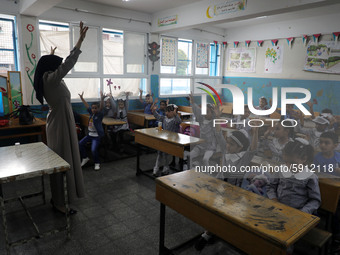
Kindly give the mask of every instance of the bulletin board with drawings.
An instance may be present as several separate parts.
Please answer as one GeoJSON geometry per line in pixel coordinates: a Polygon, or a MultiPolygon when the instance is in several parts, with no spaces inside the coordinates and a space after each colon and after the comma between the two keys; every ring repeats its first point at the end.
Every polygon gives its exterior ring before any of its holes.
{"type": "Polygon", "coordinates": [[[5,73],[0,74],[0,89],[2,97],[3,109],[3,114],[5,115],[10,113],[15,110],[21,105],[23,104],[21,77],[21,73],[17,71],[8,71],[7,74],[5,73]]]}

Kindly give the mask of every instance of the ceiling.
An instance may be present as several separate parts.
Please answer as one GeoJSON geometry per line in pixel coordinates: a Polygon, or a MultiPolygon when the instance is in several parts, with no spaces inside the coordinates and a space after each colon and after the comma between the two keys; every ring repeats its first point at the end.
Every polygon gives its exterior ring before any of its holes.
{"type": "Polygon", "coordinates": [[[152,14],[153,13],[181,6],[201,1],[202,0],[131,0],[127,1],[119,0],[87,0],[90,2],[112,6],[131,10],[136,11],[152,14]]]}

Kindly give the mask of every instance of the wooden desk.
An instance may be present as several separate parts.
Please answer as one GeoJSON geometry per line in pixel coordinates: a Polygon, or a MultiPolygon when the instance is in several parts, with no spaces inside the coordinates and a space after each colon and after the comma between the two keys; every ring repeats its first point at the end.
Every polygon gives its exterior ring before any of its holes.
{"type": "Polygon", "coordinates": [[[46,133],[46,122],[38,118],[35,118],[33,124],[27,125],[20,125],[19,123],[19,119],[17,118],[15,119],[11,119],[11,124],[7,126],[3,127],[0,127],[0,140],[3,139],[8,139],[24,137],[31,136],[39,136],[40,134],[43,143],[47,144],[46,133]]]}
{"type": "MultiPolygon", "coordinates": [[[[107,126],[111,126],[120,125],[126,124],[126,122],[119,119],[117,119],[105,116],[103,119],[102,123],[104,126],[104,130],[106,134],[107,132],[107,126]]],[[[86,127],[88,127],[88,124],[90,116],[89,114],[79,114],[80,118],[80,124],[86,127]]]]}
{"type": "Polygon", "coordinates": [[[10,247],[16,245],[26,243],[26,242],[56,233],[63,230],[66,230],[68,239],[70,236],[70,224],[69,215],[66,213],[66,226],[45,232],[42,233],[34,222],[32,217],[24,203],[23,199],[34,196],[42,195],[45,203],[44,184],[42,180],[42,184],[43,190],[40,192],[26,195],[22,197],[18,197],[9,199],[4,198],[2,184],[41,176],[43,181],[43,175],[47,175],[57,173],[63,173],[65,206],[67,211],[69,210],[67,191],[66,172],[70,169],[70,165],[49,148],[41,142],[14,146],[0,147],[0,160],[1,164],[0,173],[0,198],[2,219],[2,223],[4,230],[7,254],[10,254],[10,247]],[[7,227],[5,207],[5,201],[16,201],[16,199],[20,201],[26,211],[26,213],[34,225],[36,232],[36,234],[32,237],[12,242],[9,241],[7,227]]]}
{"type": "Polygon", "coordinates": [[[156,119],[153,115],[144,113],[145,112],[135,111],[128,111],[127,115],[129,123],[131,123],[135,124],[139,126],[148,127],[148,121],[152,120],[156,120],[156,119]]]}
{"type": "Polygon", "coordinates": [[[189,118],[194,114],[190,112],[178,111],[179,116],[182,118],[189,118]]]}
{"type": "MultiPolygon", "coordinates": [[[[196,144],[204,142],[204,140],[199,138],[189,136],[165,130],[159,131],[158,128],[148,128],[146,129],[141,129],[135,130],[135,142],[142,145],[155,149],[180,158],[183,158],[185,149],[190,149],[190,146],[196,144]]],[[[136,175],[143,173],[139,166],[140,153],[138,148],[137,159],[137,170],[136,175]]],[[[181,163],[181,170],[183,170],[183,163],[181,163]]]]}
{"type": "Polygon", "coordinates": [[[164,245],[165,211],[165,206],[169,207],[200,225],[229,243],[249,254],[286,254],[286,249],[298,240],[318,223],[320,219],[317,217],[263,197],[202,173],[198,173],[192,170],[161,177],[156,179],[156,198],[161,204],[160,231],[159,254],[167,254],[168,249],[164,245]]]}

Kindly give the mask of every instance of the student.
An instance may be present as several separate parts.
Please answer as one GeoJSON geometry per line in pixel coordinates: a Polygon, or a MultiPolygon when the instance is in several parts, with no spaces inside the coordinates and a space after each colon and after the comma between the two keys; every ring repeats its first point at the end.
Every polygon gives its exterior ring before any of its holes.
{"type": "MultiPolygon", "coordinates": [[[[287,104],[286,107],[286,115],[283,115],[281,119],[293,119],[297,121],[299,121],[301,118],[301,111],[295,111],[294,109],[294,105],[292,104],[287,104]]],[[[279,112],[280,114],[282,113],[280,112],[279,112]]]]}
{"type": "Polygon", "coordinates": [[[323,117],[319,116],[312,120],[316,125],[316,127],[314,128],[305,128],[300,126],[299,122],[295,128],[295,132],[298,132],[307,135],[309,138],[309,142],[314,148],[314,149],[318,148],[319,144],[319,138],[322,133],[325,132],[329,124],[329,121],[323,117]]]}
{"type": "Polygon", "coordinates": [[[282,152],[286,144],[291,141],[294,137],[294,124],[293,120],[288,120],[288,118],[285,122],[285,127],[281,125],[281,122],[279,122],[272,128],[268,128],[264,135],[264,139],[263,146],[267,147],[270,151],[271,153],[271,160],[278,162],[282,162],[282,152]],[[272,139],[268,139],[271,134],[273,137],[272,139]]]}
{"type": "Polygon", "coordinates": [[[247,132],[251,142],[251,128],[248,123],[249,123],[249,117],[251,114],[250,110],[249,109],[248,105],[245,105],[244,108],[244,115],[239,115],[235,117],[235,115],[233,121],[233,122],[237,123],[241,123],[235,125],[236,129],[239,130],[243,129],[247,132]],[[245,125],[242,124],[244,123],[245,125]]]}
{"type": "Polygon", "coordinates": [[[104,100],[105,104],[104,111],[104,116],[107,117],[105,116],[109,117],[114,118],[115,116],[116,111],[115,106],[114,100],[111,94],[109,94],[105,96],[104,100]]]}
{"type": "Polygon", "coordinates": [[[335,131],[339,128],[339,124],[337,119],[333,116],[333,113],[331,109],[326,109],[328,108],[324,109],[323,109],[320,115],[321,116],[327,119],[330,123],[328,129],[327,127],[327,131],[335,131]]]}
{"type": "MultiPolygon", "coordinates": [[[[205,142],[197,145],[189,152],[185,151],[184,160],[187,160],[188,155],[190,159],[189,161],[192,161],[199,156],[203,156],[203,166],[209,166],[209,161],[212,156],[216,150],[217,143],[214,129],[213,124],[213,120],[215,117],[214,107],[210,104],[207,104],[207,113],[204,117],[201,113],[201,109],[194,101],[194,97],[192,91],[189,97],[189,99],[192,106],[193,114],[199,124],[200,130],[200,138],[204,139],[205,142]]],[[[190,168],[192,167],[191,162],[189,162],[189,167],[190,168]]],[[[187,169],[188,167],[187,165],[184,165],[184,169],[187,169]]]]}
{"type": "Polygon", "coordinates": [[[319,167],[321,172],[325,172],[327,173],[340,175],[340,152],[335,151],[336,146],[337,148],[338,142],[338,136],[336,133],[332,132],[325,132],[320,135],[319,144],[319,146],[321,151],[315,155],[314,160],[315,167],[319,167]]]}
{"type": "Polygon", "coordinates": [[[115,104],[115,109],[117,109],[115,113],[115,118],[126,122],[126,124],[113,126],[112,131],[114,134],[114,143],[118,145],[120,145],[123,140],[123,136],[124,132],[129,130],[129,126],[128,122],[127,115],[129,104],[129,98],[130,92],[124,92],[123,96],[118,98],[117,100],[118,108],[115,104]]]}
{"type": "MultiPolygon", "coordinates": [[[[160,106],[159,109],[157,109],[158,114],[162,116],[165,116],[166,108],[169,103],[169,99],[165,100],[161,100],[160,102],[160,106]]],[[[156,106],[159,100],[160,99],[156,98],[155,99],[152,105],[151,109],[155,108],[153,107],[156,106]]]]}
{"type": "Polygon", "coordinates": [[[268,104],[268,103],[267,99],[263,96],[259,98],[259,106],[255,106],[255,109],[260,110],[267,110],[269,109],[268,104]]]}
{"type": "MultiPolygon", "coordinates": [[[[314,214],[321,204],[321,196],[318,182],[318,178],[314,173],[310,171],[308,167],[313,161],[314,153],[314,149],[308,142],[308,141],[302,138],[296,138],[293,142],[289,142],[285,147],[283,151],[283,156],[287,169],[293,169],[290,171],[283,171],[277,175],[278,178],[271,178],[267,190],[268,198],[279,202],[307,213],[314,214]],[[294,170],[294,165],[297,166],[297,171],[294,170]],[[301,166],[305,166],[302,168],[298,168],[301,166]]],[[[293,254],[293,246],[287,248],[287,254],[293,254]]]]}
{"type": "MultiPolygon", "coordinates": [[[[249,151],[249,139],[247,136],[247,132],[243,130],[238,131],[234,131],[225,139],[220,129],[220,125],[216,125],[216,136],[222,151],[222,166],[235,166],[237,171],[225,173],[221,172],[216,173],[212,174],[215,178],[221,179],[229,183],[237,186],[241,186],[245,173],[240,170],[241,166],[249,165],[249,164],[255,153],[256,145],[257,147],[258,127],[252,129],[252,142],[249,151]]],[[[213,234],[207,231],[205,231],[200,238],[195,244],[194,246],[197,251],[203,250],[206,245],[212,240],[213,234]]],[[[216,108],[215,112],[217,116],[220,116],[220,112],[216,108]]]]}
{"type": "Polygon", "coordinates": [[[262,196],[265,195],[265,189],[268,182],[268,179],[266,175],[262,174],[258,175],[256,175],[249,180],[249,184],[246,188],[246,190],[247,190],[262,196]]]}
{"type": "Polygon", "coordinates": [[[290,171],[282,171],[277,177],[281,178],[271,178],[267,192],[269,198],[277,201],[310,214],[314,214],[319,207],[321,202],[321,198],[317,176],[313,172],[309,170],[308,166],[313,163],[314,153],[314,149],[308,142],[308,141],[302,138],[296,138],[295,140],[288,143],[283,150],[283,158],[287,169],[293,169],[290,171]],[[294,172],[294,164],[298,169],[294,172]],[[299,168],[303,166],[303,170],[299,168]]]}
{"type": "Polygon", "coordinates": [[[102,125],[103,115],[103,111],[104,97],[101,92],[101,100],[100,104],[96,102],[92,103],[91,108],[88,104],[83,97],[84,91],[82,94],[78,94],[90,115],[88,126],[88,131],[89,131],[88,135],[83,138],[79,143],[80,152],[82,160],[81,165],[83,167],[89,160],[86,150],[86,145],[89,140],[92,144],[91,149],[95,165],[94,170],[96,171],[100,170],[100,163],[99,154],[98,147],[99,149],[100,140],[104,135],[104,130],[102,125]]]}
{"type": "MultiPolygon", "coordinates": [[[[177,107],[177,106],[173,104],[169,104],[166,109],[165,116],[161,116],[157,111],[157,106],[154,106],[153,111],[153,113],[156,119],[160,122],[162,122],[162,126],[164,130],[166,130],[174,132],[178,132],[181,121],[182,122],[176,111],[177,107]]],[[[164,157],[164,164],[162,172],[163,176],[164,175],[169,173],[169,167],[168,154],[160,151],[158,151],[156,162],[155,166],[153,170],[153,174],[154,176],[158,176],[159,168],[162,160],[164,157]]]]}
{"type": "MultiPolygon", "coordinates": [[[[152,112],[153,98],[151,93],[147,94],[145,97],[145,102],[142,98],[143,90],[141,89],[139,89],[140,93],[139,101],[143,104],[144,112],[144,113],[149,114],[153,114],[152,112]]],[[[151,120],[148,122],[148,126],[150,127],[157,126],[157,121],[151,120]]]]}

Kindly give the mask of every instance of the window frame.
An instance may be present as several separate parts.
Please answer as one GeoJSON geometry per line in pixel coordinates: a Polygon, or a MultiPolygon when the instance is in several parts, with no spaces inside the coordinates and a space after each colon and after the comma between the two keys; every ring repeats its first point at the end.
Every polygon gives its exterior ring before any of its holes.
{"type": "MultiPolygon", "coordinates": [[[[64,78],[92,78],[99,79],[99,90],[103,92],[105,85],[104,80],[108,79],[131,78],[145,79],[145,82],[141,81],[140,87],[144,83],[148,91],[150,88],[150,79],[148,62],[147,53],[147,44],[149,37],[149,33],[141,33],[125,30],[120,30],[118,29],[100,26],[89,26],[92,28],[96,28],[97,32],[98,54],[98,67],[97,72],[92,72],[74,71],[74,67],[64,78]],[[144,57],[145,66],[144,73],[126,73],[126,66],[123,62],[123,74],[104,74],[103,49],[103,42],[102,38],[103,32],[107,33],[109,29],[110,30],[115,30],[122,31],[123,37],[125,33],[131,33],[144,34],[145,42],[144,53],[145,59],[144,57]]],[[[72,50],[76,42],[73,41],[73,28],[79,25],[78,24],[72,23],[68,23],[69,31],[69,36],[70,50],[72,50]]],[[[66,23],[66,22],[55,21],[39,20],[38,23],[43,23],[44,25],[57,26],[64,26],[57,23],[66,23]]],[[[91,101],[95,101],[99,99],[99,97],[95,98],[86,98],[86,100],[91,101]]],[[[79,99],[72,99],[71,102],[74,103],[78,103],[82,101],[79,99]]],[[[140,95],[130,96],[130,99],[138,99],[140,95]]],[[[125,59],[124,53],[125,51],[125,40],[123,43],[123,58],[125,59]]],[[[39,41],[39,54],[41,57],[40,39],[39,41]]]]}
{"type": "Polygon", "coordinates": [[[6,51],[13,52],[14,60],[14,68],[16,69],[11,71],[20,71],[18,59],[19,54],[18,53],[18,40],[17,29],[16,16],[6,15],[3,16],[9,16],[13,18],[13,19],[8,18],[0,17],[0,20],[5,21],[11,22],[12,28],[12,35],[13,45],[13,49],[1,48],[0,47],[0,51],[6,51]]]}
{"type": "MultiPolygon", "coordinates": [[[[201,40],[197,40],[184,38],[172,37],[174,36],[161,35],[160,40],[160,45],[163,37],[170,37],[175,38],[179,41],[183,40],[184,41],[191,41],[192,46],[191,75],[178,75],[178,67],[177,69],[178,62],[178,41],[176,47],[177,45],[175,64],[176,62],[176,73],[171,74],[169,73],[161,73],[161,64],[160,62],[159,85],[159,95],[157,96],[164,98],[183,97],[183,94],[171,94],[167,95],[161,94],[161,79],[174,79],[172,80],[181,79],[190,79],[190,91],[195,91],[194,88],[195,84],[194,83],[195,80],[204,79],[208,80],[209,79],[215,80],[219,79],[222,84],[223,73],[222,75],[222,68],[224,53],[222,44],[218,42],[218,46],[220,53],[218,56],[218,51],[216,51],[216,61],[219,56],[219,63],[215,63],[215,74],[219,70],[220,72],[218,76],[210,76],[211,62],[211,48],[214,43],[209,42],[201,40]],[[208,74],[196,74],[196,66],[197,44],[200,43],[209,43],[210,47],[209,48],[209,59],[208,74]]],[[[194,95],[201,95],[201,93],[194,93],[194,95]]]]}

